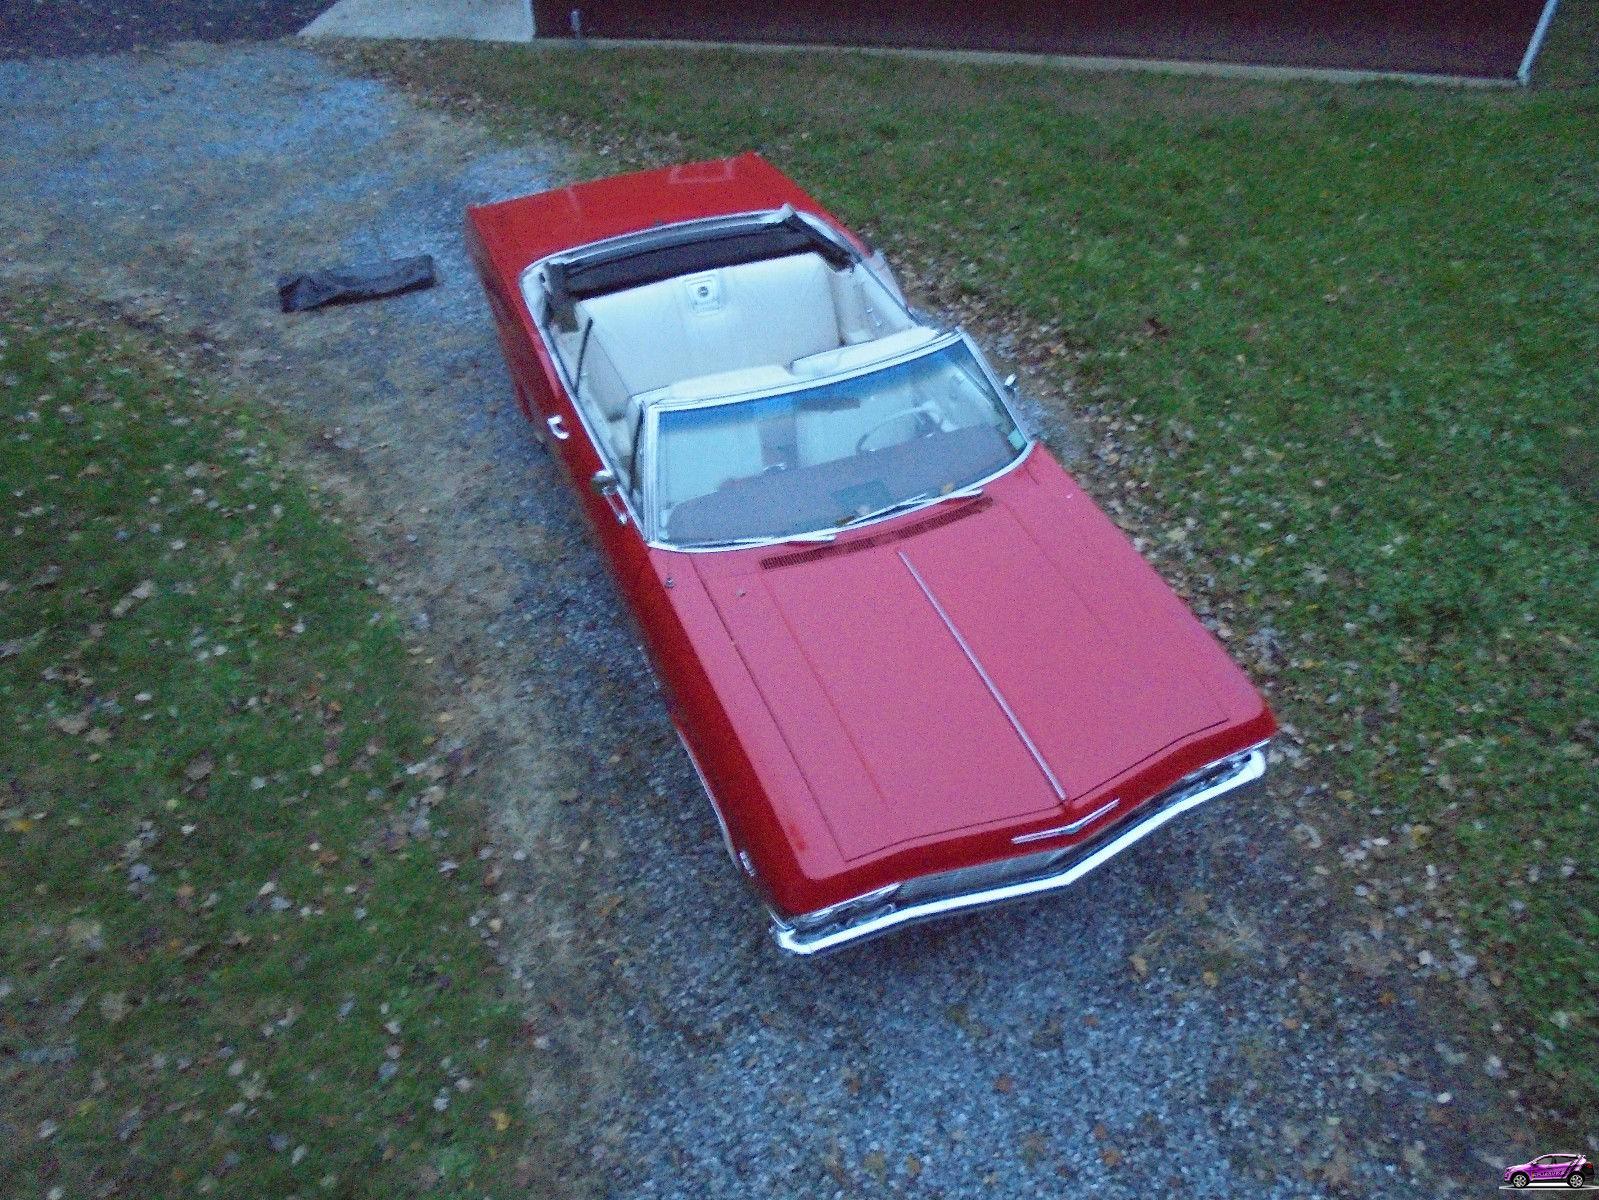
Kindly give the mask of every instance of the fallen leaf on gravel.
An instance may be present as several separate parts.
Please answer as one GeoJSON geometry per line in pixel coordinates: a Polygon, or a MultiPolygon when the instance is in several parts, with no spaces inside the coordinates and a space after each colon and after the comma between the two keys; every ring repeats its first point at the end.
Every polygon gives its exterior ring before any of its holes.
{"type": "Polygon", "coordinates": [[[494,1129],[498,1132],[503,1133],[508,1129],[511,1123],[510,1117],[504,1110],[496,1109],[490,1114],[494,1129]]]}
{"type": "Polygon", "coordinates": [[[208,750],[195,757],[186,767],[184,772],[185,778],[192,782],[198,782],[208,777],[214,769],[214,758],[208,750]]]}
{"type": "Polygon", "coordinates": [[[865,1170],[880,1182],[885,1178],[887,1167],[885,1155],[880,1151],[872,1151],[863,1156],[862,1165],[865,1170]]]}
{"type": "Polygon", "coordinates": [[[907,1156],[905,1163],[905,1169],[908,1176],[913,1179],[918,1177],[922,1170],[922,1162],[916,1155],[912,1154],[907,1156]]]}
{"type": "Polygon", "coordinates": [[[1201,977],[1202,981],[1206,987],[1213,988],[1219,984],[1219,977],[1215,971],[1207,969],[1203,972],[1201,977]]]}
{"type": "Polygon", "coordinates": [[[1142,955],[1136,953],[1130,956],[1130,964],[1137,977],[1141,979],[1146,977],[1149,973],[1149,967],[1147,962],[1142,955]]]}
{"type": "Polygon", "coordinates": [[[111,736],[109,731],[103,727],[97,727],[89,731],[85,738],[88,743],[95,745],[104,745],[109,742],[111,736]]]}
{"type": "Polygon", "coordinates": [[[1014,1079],[1008,1075],[1000,1075],[995,1079],[994,1086],[994,1090],[1001,1094],[1009,1094],[1014,1092],[1016,1085],[1014,1079]]]}
{"type": "Polygon", "coordinates": [[[1321,1168],[1320,1172],[1323,1180],[1334,1188],[1341,1188],[1351,1181],[1351,1162],[1349,1152],[1343,1144],[1339,1143],[1335,1147],[1327,1161],[1321,1168]]]}
{"type": "Polygon", "coordinates": [[[1120,1165],[1124,1159],[1122,1153],[1114,1147],[1106,1147],[1101,1152],[1100,1156],[1103,1163],[1107,1168],[1114,1168],[1120,1165]]]}
{"type": "Polygon", "coordinates": [[[79,715],[58,718],[54,723],[54,727],[61,732],[73,736],[81,734],[88,728],[89,722],[85,716],[79,715]]]}
{"type": "Polygon", "coordinates": [[[846,1185],[850,1182],[848,1173],[844,1170],[841,1160],[835,1155],[827,1155],[823,1161],[824,1167],[830,1175],[841,1187],[846,1185]]]}
{"type": "Polygon", "coordinates": [[[122,992],[106,993],[100,998],[98,1007],[103,1018],[110,1023],[117,1023],[126,1017],[128,1010],[126,994],[122,992]]]}

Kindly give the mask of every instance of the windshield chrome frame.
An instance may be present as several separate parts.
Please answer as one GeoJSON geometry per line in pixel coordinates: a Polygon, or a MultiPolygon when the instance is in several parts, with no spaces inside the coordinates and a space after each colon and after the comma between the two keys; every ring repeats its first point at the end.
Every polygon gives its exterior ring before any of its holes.
{"type": "MultiPolygon", "coordinates": [[[[528,265],[518,274],[518,293],[587,438],[603,466],[628,483],[628,487],[616,489],[633,528],[643,531],[654,527],[643,524],[643,487],[638,488],[641,505],[635,505],[632,491],[635,481],[616,459],[606,439],[597,435],[555,342],[540,315],[542,287],[532,287],[548,264],[558,261],[577,261],[608,248],[619,248],[635,242],[647,242],[669,232],[690,227],[703,227],[708,231],[744,223],[762,223],[782,220],[792,211],[824,237],[847,250],[901,305],[914,321],[915,317],[880,256],[864,252],[844,231],[814,213],[787,206],[700,217],[635,230],[545,255],[528,265]]],[[[643,448],[633,455],[647,480],[654,472],[643,448]]],[[[646,544],[671,549],[676,548],[653,541],[646,533],[646,544]]],[[[984,371],[993,376],[985,361],[984,371]]]]}
{"type": "Polygon", "coordinates": [[[660,413],[744,403],[864,376],[963,344],[969,350],[989,384],[993,398],[1025,440],[1022,447],[998,470],[961,486],[957,491],[983,486],[1013,470],[1026,459],[1036,444],[1007,398],[1008,390],[980,349],[964,328],[955,327],[912,349],[848,371],[725,396],[659,402],[646,406],[640,437],[646,439],[638,461],[648,464],[642,491],[644,523],[639,526],[649,547],[677,553],[716,553],[760,549],[827,532],[841,535],[917,512],[943,501],[943,495],[928,496],[922,504],[890,512],[843,528],[835,527],[773,536],[729,546],[680,545],[660,538],[658,525],[657,448],[660,413]]]}

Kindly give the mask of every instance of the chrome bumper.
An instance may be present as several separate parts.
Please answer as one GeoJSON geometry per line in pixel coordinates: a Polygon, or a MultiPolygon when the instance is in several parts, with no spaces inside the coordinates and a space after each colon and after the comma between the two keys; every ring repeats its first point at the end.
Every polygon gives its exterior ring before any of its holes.
{"type": "Polygon", "coordinates": [[[1212,799],[1256,781],[1264,774],[1266,763],[1263,744],[1205,769],[1173,788],[1150,809],[1084,843],[989,865],[906,882],[835,906],[838,918],[816,922],[815,917],[788,922],[773,913],[773,935],[781,950],[804,956],[817,954],[909,924],[947,914],[984,907],[1067,887],[1180,815],[1212,799]],[[920,900],[905,900],[892,893],[907,889],[928,890],[947,878],[952,889],[959,889],[962,876],[983,874],[991,877],[995,872],[1010,876],[1005,882],[920,900]]]}

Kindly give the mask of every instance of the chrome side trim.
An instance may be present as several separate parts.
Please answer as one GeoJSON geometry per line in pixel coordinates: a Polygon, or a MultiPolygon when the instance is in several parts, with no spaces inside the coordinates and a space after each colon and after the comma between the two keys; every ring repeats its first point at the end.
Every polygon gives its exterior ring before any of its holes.
{"type": "Polygon", "coordinates": [[[1028,733],[959,630],[903,551],[897,551],[898,556],[965,655],[1012,726],[1060,801],[1065,801],[1067,797],[1060,783],[1028,733]]]}
{"type": "Polygon", "coordinates": [[[1241,755],[1237,770],[1193,792],[1178,791],[1171,800],[1082,857],[1072,860],[1058,873],[966,894],[935,899],[877,915],[852,926],[810,935],[773,917],[773,935],[781,950],[805,957],[886,932],[901,925],[1053,891],[1069,886],[1177,817],[1210,800],[1261,778],[1267,764],[1262,746],[1241,755]]]}
{"type": "Polygon", "coordinates": [[[753,877],[755,872],[748,860],[748,856],[735,848],[729,829],[705,774],[682,730],[674,721],[674,729],[709,802],[721,833],[725,848],[735,867],[753,877]]]}
{"type": "Polygon", "coordinates": [[[1061,826],[1017,836],[1011,839],[1014,844],[1023,844],[1058,836],[1074,834],[1092,824],[1119,806],[1121,798],[1115,798],[1091,813],[1077,821],[1061,826]]]}

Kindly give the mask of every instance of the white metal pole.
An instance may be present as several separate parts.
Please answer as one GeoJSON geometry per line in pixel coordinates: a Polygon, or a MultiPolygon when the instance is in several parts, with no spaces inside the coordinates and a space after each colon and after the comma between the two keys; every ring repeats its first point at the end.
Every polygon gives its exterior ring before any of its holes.
{"type": "Polygon", "coordinates": [[[1547,0],[1516,75],[1518,82],[1524,86],[1530,84],[1532,67],[1546,37],[1557,7],[1558,0],[1547,0]]]}

